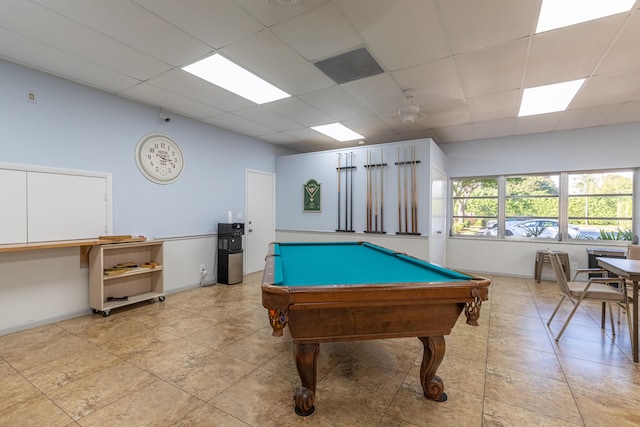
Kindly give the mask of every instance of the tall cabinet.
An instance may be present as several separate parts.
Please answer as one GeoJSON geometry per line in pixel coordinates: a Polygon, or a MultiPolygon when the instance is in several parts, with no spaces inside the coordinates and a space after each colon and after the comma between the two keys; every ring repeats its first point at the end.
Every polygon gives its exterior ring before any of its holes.
{"type": "Polygon", "coordinates": [[[102,312],[105,317],[109,315],[111,310],[118,307],[156,298],[160,301],[164,301],[163,266],[163,241],[154,240],[141,242],[104,244],[93,246],[89,254],[90,286],[90,305],[94,313],[102,312]]]}

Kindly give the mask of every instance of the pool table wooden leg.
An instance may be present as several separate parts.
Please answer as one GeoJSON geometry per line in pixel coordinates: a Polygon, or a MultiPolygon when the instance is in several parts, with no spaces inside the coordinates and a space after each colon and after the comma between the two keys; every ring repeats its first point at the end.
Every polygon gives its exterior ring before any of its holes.
{"type": "Polygon", "coordinates": [[[444,386],[440,377],[435,374],[439,366],[443,359],[445,352],[445,341],[443,336],[437,336],[433,337],[419,337],[423,344],[424,348],[423,358],[420,371],[420,378],[424,393],[427,398],[435,401],[442,402],[447,401],[447,396],[444,392],[444,386]]]}
{"type": "Polygon", "coordinates": [[[293,347],[295,363],[301,380],[301,387],[297,388],[294,394],[295,408],[296,415],[305,416],[313,415],[315,409],[313,405],[315,399],[316,383],[317,359],[319,352],[319,343],[307,344],[294,344],[293,347]]]}

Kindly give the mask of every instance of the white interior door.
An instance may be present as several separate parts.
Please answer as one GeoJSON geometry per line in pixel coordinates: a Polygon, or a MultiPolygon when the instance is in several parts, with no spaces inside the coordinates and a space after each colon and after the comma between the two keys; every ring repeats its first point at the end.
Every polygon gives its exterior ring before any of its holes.
{"type": "Polygon", "coordinates": [[[264,269],[266,256],[268,249],[268,244],[275,240],[275,175],[271,173],[252,170],[246,170],[246,212],[245,235],[245,265],[247,274],[264,269]]]}
{"type": "Polygon", "coordinates": [[[437,169],[431,168],[431,226],[429,238],[429,261],[443,266],[446,265],[446,195],[446,175],[437,169]]]}

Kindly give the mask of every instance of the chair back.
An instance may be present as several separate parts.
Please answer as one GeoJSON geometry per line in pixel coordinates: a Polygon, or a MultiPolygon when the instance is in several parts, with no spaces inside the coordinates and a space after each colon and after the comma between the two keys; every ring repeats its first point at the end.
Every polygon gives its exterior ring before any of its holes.
{"type": "Polygon", "coordinates": [[[555,253],[549,250],[547,253],[555,275],[556,276],[556,280],[561,291],[567,296],[571,297],[571,293],[569,287],[564,271],[562,268],[559,256],[555,253]]]}
{"type": "Polygon", "coordinates": [[[627,259],[638,260],[640,260],[640,245],[629,245],[627,251],[627,259]]]}

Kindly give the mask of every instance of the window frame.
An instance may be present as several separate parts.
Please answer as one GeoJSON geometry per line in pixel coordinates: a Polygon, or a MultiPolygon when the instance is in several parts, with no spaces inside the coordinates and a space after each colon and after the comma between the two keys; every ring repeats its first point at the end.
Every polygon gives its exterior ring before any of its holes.
{"type": "MultiPolygon", "coordinates": [[[[496,240],[541,241],[551,241],[585,243],[602,242],[617,242],[613,240],[596,240],[576,238],[570,238],[569,231],[570,222],[569,211],[570,197],[580,197],[574,194],[569,194],[569,179],[570,175],[586,174],[584,175],[629,172],[631,173],[632,186],[631,193],[626,192],[601,194],[599,193],[593,194],[599,196],[622,196],[627,197],[631,196],[632,202],[631,226],[632,240],[619,240],[626,243],[637,242],[637,224],[636,213],[640,203],[636,190],[640,185],[640,168],[620,168],[616,169],[554,172],[480,176],[458,177],[450,177],[449,182],[449,196],[451,212],[448,216],[449,224],[449,237],[456,238],[474,238],[496,240]],[[543,216],[530,217],[529,219],[543,219],[558,220],[558,230],[556,238],[523,237],[517,238],[506,236],[506,208],[508,196],[506,194],[507,179],[515,177],[526,177],[529,176],[558,176],[558,218],[543,216]],[[455,200],[462,198],[453,196],[453,182],[463,180],[474,180],[497,179],[498,194],[497,199],[498,206],[497,219],[498,230],[495,236],[480,234],[456,234],[454,228],[456,218],[465,218],[456,215],[454,211],[455,200]]],[[[606,219],[629,220],[629,217],[615,217],[606,219]]],[[[549,197],[543,195],[536,196],[521,196],[526,198],[549,197]]],[[[482,219],[490,217],[473,216],[473,218],[482,219]]]]}

